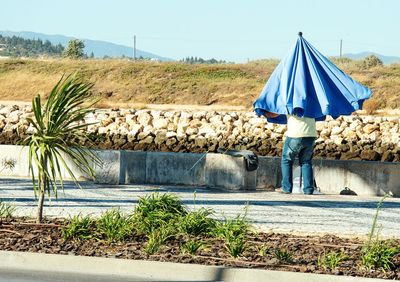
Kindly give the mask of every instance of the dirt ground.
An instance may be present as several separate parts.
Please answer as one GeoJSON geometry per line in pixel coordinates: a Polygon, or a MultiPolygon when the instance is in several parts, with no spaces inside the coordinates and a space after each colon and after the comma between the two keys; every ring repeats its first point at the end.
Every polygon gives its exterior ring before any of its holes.
{"type": "MultiPolygon", "coordinates": [[[[123,242],[113,243],[101,240],[63,240],[61,230],[66,221],[59,219],[52,220],[42,224],[36,224],[31,220],[19,218],[13,219],[0,219],[0,249],[9,251],[39,252],[56,254],[107,257],[142,260],[150,260],[211,265],[222,265],[234,267],[254,268],[302,272],[322,273],[340,275],[382,278],[400,280],[400,253],[394,259],[395,269],[390,271],[376,270],[367,270],[361,266],[360,253],[363,242],[358,238],[341,238],[333,235],[317,236],[303,236],[274,233],[265,233],[249,234],[247,242],[247,248],[241,256],[235,259],[229,255],[221,239],[201,237],[197,239],[209,242],[195,255],[181,254],[180,245],[188,239],[182,236],[176,236],[169,239],[159,252],[153,255],[149,255],[144,252],[144,247],[147,241],[145,236],[132,235],[129,239],[123,242]],[[331,251],[344,252],[349,258],[342,262],[339,267],[329,270],[318,264],[318,258],[331,251]],[[275,254],[276,250],[285,250],[291,254],[291,259],[287,261],[280,261],[275,254]]],[[[396,243],[400,243],[399,239],[396,243]]]]}

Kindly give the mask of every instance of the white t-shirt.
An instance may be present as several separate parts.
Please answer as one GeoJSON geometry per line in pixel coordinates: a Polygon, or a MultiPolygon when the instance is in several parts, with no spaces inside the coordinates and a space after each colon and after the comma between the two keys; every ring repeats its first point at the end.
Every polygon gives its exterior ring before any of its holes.
{"type": "Polygon", "coordinates": [[[302,137],[318,137],[316,129],[316,123],[314,118],[302,117],[300,117],[292,115],[287,115],[287,127],[286,136],[289,137],[295,138],[302,137]]]}

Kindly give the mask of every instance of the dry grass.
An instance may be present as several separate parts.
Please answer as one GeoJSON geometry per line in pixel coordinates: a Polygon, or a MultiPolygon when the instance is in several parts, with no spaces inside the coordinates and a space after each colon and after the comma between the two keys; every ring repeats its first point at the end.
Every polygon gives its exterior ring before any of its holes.
{"type": "MultiPolygon", "coordinates": [[[[56,81],[65,73],[79,72],[95,83],[93,96],[104,98],[99,106],[110,107],[127,107],[151,104],[205,105],[226,105],[250,108],[253,101],[258,97],[259,93],[278,62],[274,60],[266,60],[256,61],[245,64],[189,65],[180,63],[134,62],[123,60],[32,60],[11,59],[0,61],[0,100],[8,100],[29,101],[38,93],[48,93],[56,81]]],[[[346,60],[334,62],[353,78],[369,87],[374,91],[374,95],[370,102],[374,109],[389,108],[400,108],[400,65],[383,66],[367,69],[361,68],[359,63],[346,60]]]]}

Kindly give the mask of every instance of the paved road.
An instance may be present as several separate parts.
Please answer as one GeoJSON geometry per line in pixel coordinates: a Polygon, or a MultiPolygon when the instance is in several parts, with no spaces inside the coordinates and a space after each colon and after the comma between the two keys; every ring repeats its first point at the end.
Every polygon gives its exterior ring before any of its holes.
{"type": "MultiPolygon", "coordinates": [[[[151,192],[169,192],[177,194],[192,210],[201,206],[214,209],[217,217],[233,217],[244,212],[246,205],[248,205],[248,218],[257,227],[263,230],[279,231],[301,233],[331,233],[340,235],[361,236],[368,234],[380,197],[341,196],[335,195],[285,195],[272,192],[228,192],[211,190],[198,187],[170,186],[166,185],[98,185],[91,183],[83,183],[83,190],[79,189],[68,183],[64,193],[60,192],[58,199],[52,199],[45,208],[45,216],[58,217],[66,217],[82,213],[96,216],[108,209],[118,207],[125,211],[132,211],[139,198],[151,192]]],[[[16,214],[34,216],[36,211],[36,203],[33,198],[33,192],[31,183],[29,179],[22,179],[0,178],[0,199],[16,206],[16,214]]],[[[386,200],[381,210],[378,223],[382,225],[381,236],[400,238],[400,198],[392,198],[386,200]]]]}

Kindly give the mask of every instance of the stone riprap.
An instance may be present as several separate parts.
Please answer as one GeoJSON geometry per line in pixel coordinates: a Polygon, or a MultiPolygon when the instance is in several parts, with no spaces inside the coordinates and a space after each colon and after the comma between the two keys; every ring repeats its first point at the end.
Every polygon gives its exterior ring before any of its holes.
{"type": "MultiPolygon", "coordinates": [[[[95,125],[89,125],[87,129],[91,134],[92,142],[88,142],[84,145],[92,148],[105,149],[137,150],[171,152],[215,152],[219,147],[242,150],[251,150],[260,155],[267,156],[277,156],[281,154],[286,126],[268,123],[265,118],[258,118],[253,112],[190,111],[172,111],[121,109],[101,109],[93,112],[87,116],[86,123],[99,122],[95,125]]],[[[384,117],[352,115],[335,119],[328,119],[324,122],[317,122],[317,129],[319,136],[316,142],[315,156],[320,158],[350,160],[362,160],[400,162],[400,144],[399,117],[384,117]]],[[[28,126],[26,118],[33,115],[31,106],[8,106],[0,105],[0,144],[14,144],[34,128],[28,126]]]]}

